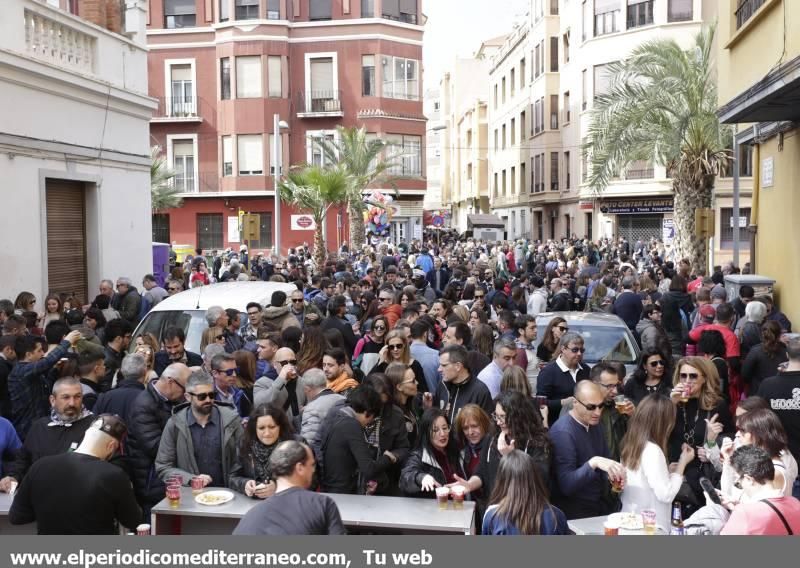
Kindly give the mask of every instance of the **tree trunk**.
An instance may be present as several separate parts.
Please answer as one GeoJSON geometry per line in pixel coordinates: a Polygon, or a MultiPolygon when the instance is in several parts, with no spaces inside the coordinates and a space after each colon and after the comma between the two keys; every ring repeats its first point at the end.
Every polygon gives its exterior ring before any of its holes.
{"type": "Polygon", "coordinates": [[[698,183],[690,178],[677,178],[673,179],[675,238],[673,245],[676,254],[674,260],[676,264],[681,258],[687,258],[691,261],[693,274],[700,268],[708,269],[708,240],[704,238],[698,238],[695,233],[695,211],[699,208],[711,208],[714,176],[707,176],[698,183]]]}
{"type": "Polygon", "coordinates": [[[347,209],[349,213],[350,243],[350,251],[354,253],[360,253],[365,241],[365,228],[363,216],[363,213],[352,208],[347,209]]]}
{"type": "Polygon", "coordinates": [[[323,267],[324,267],[327,254],[323,233],[322,225],[325,221],[324,218],[320,220],[316,220],[316,226],[314,238],[314,251],[313,256],[315,268],[315,272],[321,274],[323,267]]]}

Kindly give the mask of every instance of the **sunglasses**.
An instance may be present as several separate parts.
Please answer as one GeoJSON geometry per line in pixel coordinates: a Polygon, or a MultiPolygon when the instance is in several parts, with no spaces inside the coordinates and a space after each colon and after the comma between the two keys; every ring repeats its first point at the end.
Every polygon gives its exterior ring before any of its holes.
{"type": "Polygon", "coordinates": [[[569,331],[569,327],[563,326],[557,326],[558,329],[565,333],[569,331]]]}
{"type": "Polygon", "coordinates": [[[680,373],[679,375],[680,379],[686,381],[686,380],[695,381],[699,378],[699,374],[697,373],[680,373]]]}
{"type": "Polygon", "coordinates": [[[302,299],[291,299],[292,303],[302,303],[305,301],[302,299]]]}
{"type": "Polygon", "coordinates": [[[171,292],[177,292],[179,289],[176,287],[169,287],[167,290],[171,292]]]}
{"type": "Polygon", "coordinates": [[[215,340],[225,339],[223,338],[225,338],[224,334],[220,334],[215,336],[215,340]]]}
{"type": "Polygon", "coordinates": [[[201,393],[197,394],[197,393],[188,392],[186,393],[195,398],[199,401],[202,402],[208,399],[215,400],[216,396],[216,392],[201,393]]]}
{"type": "Polygon", "coordinates": [[[385,297],[380,297],[379,300],[382,301],[389,301],[393,298],[385,297]]]}
{"type": "Polygon", "coordinates": [[[653,361],[649,363],[649,366],[652,367],[665,366],[665,362],[662,360],[656,360],[658,361],[653,361]]]}
{"type": "Polygon", "coordinates": [[[238,368],[231,368],[233,369],[223,370],[217,370],[218,373],[223,374],[230,377],[230,376],[234,376],[238,374],[239,370],[238,368]]]}
{"type": "Polygon", "coordinates": [[[402,350],[404,347],[404,345],[400,344],[390,344],[388,347],[388,349],[393,350],[402,350]]]}
{"type": "Polygon", "coordinates": [[[295,359],[289,359],[291,360],[278,361],[276,362],[282,366],[285,365],[295,365],[297,364],[297,360],[295,359]]]}
{"type": "Polygon", "coordinates": [[[481,299],[485,297],[484,293],[479,295],[477,294],[473,296],[475,297],[473,298],[477,299],[481,299]]]}
{"type": "Polygon", "coordinates": [[[373,329],[377,331],[382,331],[386,330],[386,327],[384,326],[373,326],[373,329]]]}
{"type": "Polygon", "coordinates": [[[574,354],[581,353],[585,353],[586,349],[582,347],[573,347],[567,349],[572,352],[574,354]]]}
{"type": "Polygon", "coordinates": [[[601,409],[603,408],[603,404],[586,404],[579,400],[580,399],[575,398],[576,401],[586,408],[586,410],[592,412],[596,410],[601,409]]]}

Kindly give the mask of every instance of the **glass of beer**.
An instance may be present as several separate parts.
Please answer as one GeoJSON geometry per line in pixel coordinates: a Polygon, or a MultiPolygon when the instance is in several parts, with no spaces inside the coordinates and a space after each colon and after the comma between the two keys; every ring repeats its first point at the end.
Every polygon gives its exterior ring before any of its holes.
{"type": "Polygon", "coordinates": [[[657,530],[656,521],[656,511],[651,509],[644,509],[641,513],[644,529],[644,533],[647,535],[655,535],[657,530]]]}
{"type": "Polygon", "coordinates": [[[166,491],[166,496],[169,501],[170,507],[175,508],[180,507],[181,497],[181,486],[176,484],[172,484],[167,486],[166,491]]]}
{"type": "Polygon", "coordinates": [[[444,510],[448,509],[448,504],[450,489],[447,487],[438,487],[435,491],[439,509],[444,510]]]}
{"type": "Polygon", "coordinates": [[[611,489],[613,493],[618,494],[622,492],[624,487],[624,483],[621,478],[613,477],[609,477],[611,485],[611,489]]]}
{"type": "Polygon", "coordinates": [[[196,476],[192,478],[191,482],[192,494],[196,495],[202,492],[204,488],[203,480],[200,476],[196,476]]]}
{"type": "Polygon", "coordinates": [[[463,509],[463,507],[465,496],[465,491],[464,486],[456,485],[451,488],[451,492],[453,499],[453,504],[455,509],[463,509]]]}
{"type": "Polygon", "coordinates": [[[688,403],[689,399],[691,395],[691,391],[692,387],[689,383],[683,383],[683,389],[680,398],[680,402],[684,404],[688,403]]]}
{"type": "Polygon", "coordinates": [[[627,406],[628,400],[624,395],[617,395],[614,400],[617,411],[620,412],[627,406]]]}

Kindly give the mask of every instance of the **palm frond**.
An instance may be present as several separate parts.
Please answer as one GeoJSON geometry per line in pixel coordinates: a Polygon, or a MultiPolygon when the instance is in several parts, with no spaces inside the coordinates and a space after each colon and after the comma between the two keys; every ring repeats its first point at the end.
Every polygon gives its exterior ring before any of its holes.
{"type": "Polygon", "coordinates": [[[152,146],[151,151],[150,188],[151,188],[151,210],[155,212],[167,209],[179,207],[183,204],[183,199],[179,196],[180,190],[174,186],[174,180],[176,173],[168,166],[166,158],[160,146],[152,146]]]}

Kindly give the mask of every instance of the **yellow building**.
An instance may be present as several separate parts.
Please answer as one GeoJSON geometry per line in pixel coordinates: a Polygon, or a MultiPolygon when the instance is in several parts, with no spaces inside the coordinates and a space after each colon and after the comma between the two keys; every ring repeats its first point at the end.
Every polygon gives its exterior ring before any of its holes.
{"type": "Polygon", "coordinates": [[[796,325],[800,325],[800,243],[797,237],[797,224],[800,219],[800,194],[794,186],[800,179],[800,142],[798,138],[800,117],[800,0],[719,0],[719,114],[722,122],[739,124],[740,140],[753,146],[753,171],[754,179],[751,227],[755,242],[752,258],[755,273],[777,279],[776,289],[779,306],[796,325]]]}

